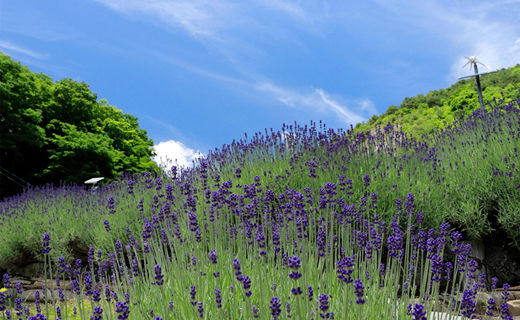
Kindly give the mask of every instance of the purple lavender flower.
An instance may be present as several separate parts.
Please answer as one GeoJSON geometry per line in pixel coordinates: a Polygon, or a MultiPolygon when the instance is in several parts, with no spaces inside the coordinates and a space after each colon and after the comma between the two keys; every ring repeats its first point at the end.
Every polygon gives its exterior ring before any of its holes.
{"type": "Polygon", "coordinates": [[[199,228],[198,221],[197,217],[193,211],[191,211],[188,213],[189,221],[190,231],[194,233],[197,243],[201,241],[201,234],[199,228]]]}
{"type": "Polygon", "coordinates": [[[496,277],[492,277],[491,282],[491,287],[493,290],[497,288],[497,286],[498,278],[496,277]]]}
{"type": "Polygon", "coordinates": [[[133,189],[133,188],[135,184],[136,183],[132,180],[129,180],[127,183],[127,190],[128,194],[134,194],[133,189]]]}
{"type": "Polygon", "coordinates": [[[95,302],[99,302],[101,299],[101,295],[98,289],[94,289],[92,292],[92,300],[95,302]]]}
{"type": "Polygon", "coordinates": [[[85,294],[86,296],[90,296],[92,293],[92,286],[93,282],[92,280],[91,273],[92,272],[88,271],[86,276],[85,277],[83,281],[84,282],[85,294]]]}
{"type": "Polygon", "coordinates": [[[317,234],[317,240],[316,238],[318,249],[318,255],[322,258],[325,254],[326,239],[326,235],[325,231],[321,230],[319,230],[317,234]]]}
{"type": "Polygon", "coordinates": [[[101,320],[102,318],[103,309],[99,306],[96,306],[93,311],[93,314],[91,318],[93,320],[101,320]]]}
{"type": "Polygon", "coordinates": [[[109,214],[114,214],[116,212],[115,207],[115,201],[113,197],[111,195],[108,199],[107,203],[107,207],[110,211],[109,210],[109,214]]]}
{"type": "Polygon", "coordinates": [[[134,258],[132,262],[132,268],[133,276],[135,277],[139,276],[139,268],[138,263],[136,258],[134,258]]]}
{"type": "Polygon", "coordinates": [[[303,275],[297,271],[301,266],[301,262],[299,257],[295,255],[288,259],[288,267],[293,270],[293,271],[289,273],[289,277],[294,280],[300,279],[299,278],[303,275]]]}
{"type": "Polygon", "coordinates": [[[497,310],[496,303],[494,299],[493,298],[489,298],[487,302],[486,315],[491,316],[493,316],[495,311],[497,310]]]}
{"type": "Polygon", "coordinates": [[[353,271],[353,269],[352,269],[354,265],[355,255],[352,255],[352,257],[346,257],[337,262],[337,274],[338,272],[337,278],[341,280],[345,283],[348,284],[352,282],[351,275],[353,271]]]}
{"type": "Polygon", "coordinates": [[[213,249],[210,251],[209,258],[212,264],[217,264],[217,256],[215,252],[215,249],[213,249]]]}
{"type": "MultiPolygon", "coordinates": [[[[61,319],[61,310],[59,306],[56,306],[56,317],[57,319],[61,319]]],[[[94,320],[100,320],[101,318],[97,319],[94,320]]]]}
{"type": "Polygon", "coordinates": [[[199,314],[199,318],[203,318],[204,316],[203,312],[204,312],[203,306],[203,302],[198,302],[197,304],[198,308],[197,309],[199,314]]]}
{"type": "Polygon", "coordinates": [[[398,198],[396,201],[396,210],[398,214],[399,215],[403,208],[402,204],[402,200],[398,198]]]}
{"type": "Polygon", "coordinates": [[[506,320],[513,320],[513,318],[510,314],[510,308],[508,303],[507,302],[503,302],[500,307],[501,319],[506,320]]]}
{"type": "Polygon", "coordinates": [[[164,275],[162,274],[162,270],[160,265],[156,264],[154,268],[155,275],[155,279],[156,281],[151,284],[154,284],[159,286],[163,285],[164,281],[163,279],[164,275]]]}
{"type": "Polygon", "coordinates": [[[272,297],[270,301],[270,304],[271,314],[273,318],[273,320],[277,320],[281,313],[281,300],[277,297],[272,297]]]}
{"type": "Polygon", "coordinates": [[[259,310],[254,304],[252,307],[252,314],[254,319],[260,318],[259,317],[259,310]]]}
{"type": "Polygon", "coordinates": [[[444,273],[445,275],[444,279],[450,281],[452,280],[453,264],[450,262],[446,262],[445,265],[444,273]]]}
{"type": "Polygon", "coordinates": [[[79,283],[78,280],[74,279],[76,280],[72,280],[70,286],[71,284],[71,291],[77,295],[79,296],[81,293],[81,288],[79,283]]]}
{"type": "Polygon", "coordinates": [[[259,249],[260,247],[260,252],[259,252],[261,256],[264,256],[268,253],[264,250],[265,246],[265,237],[262,230],[261,226],[260,226],[257,231],[256,234],[256,239],[259,249]]]}
{"type": "Polygon", "coordinates": [[[23,309],[22,304],[22,300],[18,298],[15,298],[15,306],[16,316],[21,316],[22,314],[23,309]]]}
{"type": "Polygon", "coordinates": [[[196,288],[195,286],[191,286],[190,289],[190,299],[192,300],[191,303],[194,307],[196,304],[196,288]]]}
{"type": "Polygon", "coordinates": [[[144,219],[144,225],[142,233],[142,238],[145,240],[150,238],[152,234],[153,230],[152,226],[150,223],[149,219],[146,216],[144,219]]]}
{"type": "Polygon", "coordinates": [[[165,229],[161,229],[160,232],[160,237],[161,245],[162,243],[165,247],[166,246],[168,245],[168,237],[165,229]]]}
{"type": "Polygon", "coordinates": [[[233,261],[233,266],[235,270],[235,275],[237,280],[241,282],[242,282],[242,274],[239,260],[235,258],[233,261]]]}
{"type": "Polygon", "coordinates": [[[222,301],[221,292],[219,289],[215,288],[215,301],[217,305],[217,308],[220,309],[221,309],[222,305],[222,301]]]}
{"type": "Polygon", "coordinates": [[[130,311],[126,301],[118,301],[116,304],[116,308],[115,312],[119,314],[118,315],[117,319],[120,320],[125,320],[128,318],[130,311]]]}
{"type": "Polygon", "coordinates": [[[280,235],[277,229],[275,228],[273,228],[273,244],[275,253],[277,253],[281,251],[280,244],[280,235]]]}
{"type": "Polygon", "coordinates": [[[472,318],[476,311],[476,304],[475,299],[476,293],[474,290],[470,289],[465,289],[463,293],[461,304],[461,314],[467,317],[468,318],[472,318]]]}
{"type": "Polygon", "coordinates": [[[5,288],[7,289],[11,288],[11,283],[9,275],[6,272],[4,275],[3,273],[3,277],[2,281],[5,288]]]}
{"type": "Polygon", "coordinates": [[[49,234],[43,234],[42,237],[42,246],[43,248],[41,252],[43,254],[48,254],[51,250],[50,245],[49,247],[50,242],[50,238],[49,234]]]}
{"type": "Polygon", "coordinates": [[[311,161],[307,163],[307,164],[309,168],[309,172],[308,176],[311,178],[316,178],[316,170],[315,168],[319,167],[315,161],[311,161]]]}
{"type": "Polygon", "coordinates": [[[177,166],[172,166],[170,171],[172,179],[175,180],[176,180],[177,176],[177,171],[178,173],[177,166]]]}
{"type": "Polygon", "coordinates": [[[503,285],[503,289],[502,294],[501,296],[504,301],[507,301],[509,297],[510,293],[509,294],[510,285],[508,283],[504,283],[503,285]]]}
{"type": "Polygon", "coordinates": [[[450,226],[448,222],[444,221],[443,221],[440,226],[440,236],[445,239],[446,239],[449,237],[450,233],[450,226]]]}
{"type": "Polygon", "coordinates": [[[23,292],[23,290],[20,282],[18,280],[15,284],[16,290],[18,294],[22,294],[23,292]]]}
{"type": "Polygon", "coordinates": [[[437,254],[434,254],[431,259],[432,267],[431,265],[432,280],[438,282],[442,281],[443,266],[444,267],[443,261],[441,256],[437,254]]]}
{"type": "Polygon", "coordinates": [[[296,296],[301,295],[303,293],[301,287],[297,286],[299,287],[293,288],[291,289],[291,293],[296,296]]]}
{"type": "Polygon", "coordinates": [[[329,308],[329,296],[323,293],[324,294],[320,294],[319,299],[320,317],[323,319],[333,319],[333,313],[331,312],[327,312],[329,308]]]}
{"type": "Polygon", "coordinates": [[[412,193],[409,193],[406,198],[405,204],[407,215],[407,217],[413,214],[415,208],[415,204],[414,203],[415,199],[412,193]]]}
{"type": "Polygon", "coordinates": [[[313,296],[314,292],[312,286],[309,286],[308,289],[308,300],[312,302],[313,300],[313,296]]]}
{"type": "Polygon", "coordinates": [[[105,230],[108,232],[112,231],[111,230],[111,228],[108,220],[104,220],[104,222],[105,230]]]}
{"type": "Polygon", "coordinates": [[[423,305],[421,304],[415,304],[413,310],[413,320],[427,320],[426,314],[426,310],[425,310],[423,305]]]}
{"type": "Polygon", "coordinates": [[[286,305],[286,310],[287,318],[292,318],[291,313],[291,307],[290,302],[287,302],[286,305]]]}
{"type": "Polygon", "coordinates": [[[363,177],[363,179],[364,187],[367,188],[370,186],[371,179],[369,175],[367,174],[366,173],[363,177]]]}
{"type": "Polygon", "coordinates": [[[250,280],[249,276],[246,276],[242,278],[243,287],[246,292],[245,293],[246,296],[249,297],[250,297],[252,293],[251,290],[249,290],[251,286],[251,278],[250,280]]]}
{"type": "Polygon", "coordinates": [[[365,288],[363,284],[361,279],[356,279],[354,282],[354,292],[357,298],[356,303],[359,304],[364,304],[365,300],[364,299],[364,290],[365,288]]]}
{"type": "Polygon", "coordinates": [[[6,301],[6,297],[4,293],[5,292],[0,292],[0,312],[4,311],[5,309],[6,311],[6,307],[5,305],[6,301]]]}

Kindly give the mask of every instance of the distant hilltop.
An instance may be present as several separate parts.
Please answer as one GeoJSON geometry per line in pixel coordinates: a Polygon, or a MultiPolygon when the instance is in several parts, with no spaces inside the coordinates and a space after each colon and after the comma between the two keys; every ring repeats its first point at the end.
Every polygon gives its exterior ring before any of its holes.
{"type": "MultiPolygon", "coordinates": [[[[412,134],[416,137],[433,132],[450,124],[458,117],[469,114],[479,107],[478,95],[474,79],[470,78],[456,83],[445,89],[430,91],[425,95],[419,94],[414,97],[406,97],[399,106],[392,105],[382,114],[372,116],[367,122],[357,124],[355,131],[366,131],[378,126],[385,126],[389,121],[392,125],[398,123],[403,131],[412,134]]],[[[520,64],[510,68],[502,69],[495,73],[485,74],[480,77],[483,93],[483,98],[487,108],[501,100],[505,103],[520,100],[520,64]]]]}

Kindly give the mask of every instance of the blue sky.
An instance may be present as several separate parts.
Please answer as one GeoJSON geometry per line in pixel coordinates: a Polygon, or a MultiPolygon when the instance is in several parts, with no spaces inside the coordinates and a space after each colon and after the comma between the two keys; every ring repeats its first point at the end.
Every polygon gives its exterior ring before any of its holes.
{"type": "Polygon", "coordinates": [[[87,82],[98,97],[139,118],[140,124],[154,141],[160,156],[175,159],[181,164],[188,163],[198,152],[202,153],[266,128],[280,129],[283,123],[306,123],[322,120],[331,128],[345,128],[383,112],[392,104],[399,105],[403,98],[449,86],[471,71],[463,68],[464,57],[475,54],[493,69],[508,67],[520,63],[520,0],[474,1],[403,1],[381,0],[367,1],[213,0],[189,1],[167,0],[46,0],[0,1],[0,50],[26,65],[33,71],[46,73],[55,79],[68,78],[87,82]]]}

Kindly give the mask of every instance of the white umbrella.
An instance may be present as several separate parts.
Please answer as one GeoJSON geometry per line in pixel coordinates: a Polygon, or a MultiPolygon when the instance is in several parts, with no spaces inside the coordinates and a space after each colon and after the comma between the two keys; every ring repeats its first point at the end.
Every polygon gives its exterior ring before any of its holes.
{"type": "Polygon", "coordinates": [[[86,184],[90,184],[94,185],[98,182],[104,179],[104,177],[96,177],[89,179],[83,182],[86,184]]]}

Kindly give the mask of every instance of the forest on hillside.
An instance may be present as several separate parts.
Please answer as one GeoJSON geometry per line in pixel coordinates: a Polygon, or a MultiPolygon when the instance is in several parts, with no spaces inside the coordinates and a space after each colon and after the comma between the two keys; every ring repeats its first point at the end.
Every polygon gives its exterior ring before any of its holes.
{"type": "MultiPolygon", "coordinates": [[[[384,126],[389,123],[394,124],[398,123],[404,132],[412,134],[416,137],[431,133],[452,123],[458,118],[469,114],[479,107],[478,95],[474,77],[466,80],[462,80],[445,89],[431,91],[426,94],[419,94],[413,97],[406,97],[399,106],[392,105],[381,115],[373,115],[368,122],[360,123],[356,126],[356,131],[365,131],[378,126],[384,126]]],[[[502,69],[495,73],[486,74],[481,76],[481,82],[484,102],[488,108],[499,103],[508,103],[513,100],[520,100],[520,64],[510,68],[502,69]]]]}
{"type": "Polygon", "coordinates": [[[80,183],[89,178],[96,176],[103,176],[110,179],[124,172],[139,172],[155,170],[156,166],[151,159],[153,142],[147,135],[146,131],[140,128],[137,117],[125,113],[110,104],[104,99],[98,99],[97,95],[91,91],[88,84],[70,79],[55,81],[45,74],[36,73],[0,52],[0,199],[20,191],[29,184],[59,183],[63,182],[80,183]]]}

